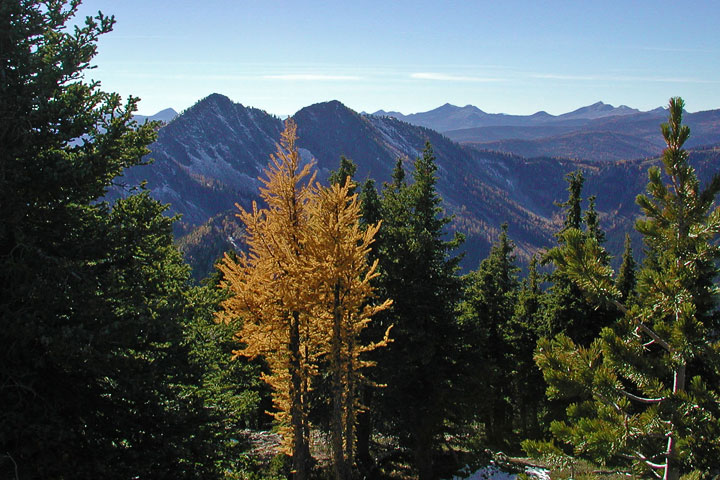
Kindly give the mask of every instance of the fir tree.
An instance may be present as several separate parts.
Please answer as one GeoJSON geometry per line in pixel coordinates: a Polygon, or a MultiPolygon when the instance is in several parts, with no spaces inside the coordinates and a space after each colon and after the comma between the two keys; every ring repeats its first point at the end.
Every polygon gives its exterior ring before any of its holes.
{"type": "Polygon", "coordinates": [[[533,353],[538,341],[542,337],[543,327],[540,280],[537,270],[537,257],[533,256],[528,271],[528,275],[524,280],[517,296],[512,319],[508,327],[506,336],[512,356],[510,366],[506,373],[510,378],[512,389],[510,397],[515,413],[516,422],[515,429],[521,439],[540,438],[543,434],[542,417],[546,408],[543,399],[546,386],[541,373],[534,362],[533,353]]]}
{"type": "Polygon", "coordinates": [[[0,467],[2,478],[129,478],[139,476],[210,477],[217,474],[213,453],[207,449],[204,410],[197,396],[187,394],[199,374],[189,363],[182,329],[194,312],[186,297],[188,273],[172,243],[171,220],[162,215],[164,208],[143,194],[119,202],[112,208],[101,200],[111,182],[126,167],[140,163],[154,137],[154,123],[139,127],[131,120],[138,100],[130,97],[124,105],[119,96],[101,91],[98,83],[87,80],[99,37],[111,31],[115,19],[99,14],[68,30],[80,2],[1,2],[0,7],[0,118],[0,309],[0,467]]]}
{"type": "Polygon", "coordinates": [[[457,371],[452,353],[458,341],[454,311],[460,296],[460,281],[456,275],[459,259],[450,255],[462,240],[460,235],[449,241],[443,240],[444,228],[451,219],[442,216],[441,200],[435,189],[437,168],[431,146],[427,143],[423,155],[414,162],[413,185],[406,185],[401,159],[393,171],[393,182],[383,190],[382,207],[383,227],[380,232],[379,251],[381,277],[378,282],[381,297],[393,298],[392,312],[380,316],[378,327],[385,328],[393,323],[393,343],[378,354],[379,367],[376,372],[379,383],[387,385],[375,406],[387,423],[388,432],[398,435],[401,446],[410,450],[414,456],[412,462],[421,479],[433,478],[435,446],[448,427],[448,421],[456,412],[454,408],[457,371]]]}
{"type": "MultiPolygon", "coordinates": [[[[549,275],[548,280],[551,284],[543,298],[544,331],[542,336],[551,337],[563,332],[578,343],[584,345],[589,344],[602,328],[615,320],[616,312],[606,308],[597,308],[589,303],[584,293],[570,279],[564,272],[556,270],[549,275]]],[[[570,230],[581,230],[585,226],[583,235],[602,241],[605,233],[600,229],[597,214],[594,207],[595,199],[591,197],[589,207],[584,216],[582,209],[582,190],[584,182],[582,170],[566,175],[568,196],[567,201],[556,204],[564,209],[563,227],[556,235],[558,242],[558,248],[562,247],[564,240],[564,233],[570,230]]],[[[552,256],[548,254],[543,259],[543,263],[549,263],[552,256]]],[[[603,252],[603,262],[608,263],[609,259],[607,254],[603,252]]]]}
{"type": "Polygon", "coordinates": [[[567,192],[568,190],[568,200],[564,202],[555,204],[564,209],[564,215],[563,226],[558,235],[571,228],[580,229],[583,223],[581,202],[582,203],[581,195],[584,182],[584,176],[581,170],[567,174],[566,179],[568,183],[567,192]]]}
{"type": "Polygon", "coordinates": [[[619,270],[616,285],[620,293],[620,300],[626,304],[633,294],[636,286],[636,264],[633,256],[631,239],[629,234],[625,234],[624,251],[622,257],[622,263],[619,270]]]}
{"type": "MultiPolygon", "coordinates": [[[[361,223],[365,225],[375,224],[381,222],[381,202],[376,189],[374,180],[368,179],[363,185],[360,193],[361,213],[361,223]]],[[[374,247],[373,251],[377,249],[374,247]]]]}
{"type": "Polygon", "coordinates": [[[595,208],[596,198],[594,195],[588,198],[588,207],[585,213],[584,220],[586,227],[587,236],[588,235],[596,239],[598,243],[602,244],[605,240],[605,234],[599,226],[599,217],[595,208]]]}
{"type": "MultiPolygon", "coordinates": [[[[337,184],[343,187],[349,178],[352,182],[352,178],[357,170],[357,166],[354,162],[341,154],[339,167],[337,171],[331,171],[328,180],[331,185],[337,184]]],[[[353,185],[350,187],[349,192],[351,194],[355,193],[355,185],[353,181],[353,185]]]]}
{"type": "Polygon", "coordinates": [[[625,316],[611,328],[605,328],[590,347],[578,347],[565,336],[541,343],[537,353],[537,361],[550,385],[549,394],[558,395],[574,392],[584,395],[584,399],[568,408],[568,422],[553,423],[552,430],[556,438],[574,447],[574,454],[631,471],[636,474],[674,480],[691,471],[717,474],[717,459],[720,452],[720,406],[717,388],[719,338],[714,316],[716,263],[720,255],[716,240],[720,225],[720,211],[712,206],[720,187],[720,176],[716,176],[705,189],[700,189],[699,182],[682,146],[689,136],[689,128],[681,125],[683,100],[672,97],[669,107],[669,122],[661,127],[667,146],[663,154],[663,167],[669,183],[664,185],[659,167],[649,169],[648,195],[639,195],[637,201],[646,217],[636,222],[636,227],[655,254],[655,261],[641,270],[638,276],[638,305],[628,308],[620,302],[621,293],[613,280],[613,271],[599,260],[603,250],[596,241],[573,229],[564,233],[565,248],[553,252],[553,261],[591,295],[618,308],[625,316]]]}
{"type": "Polygon", "coordinates": [[[472,387],[466,389],[468,394],[476,400],[474,407],[479,412],[479,420],[484,424],[488,442],[492,447],[505,450],[512,434],[511,376],[507,374],[513,367],[513,347],[509,342],[509,330],[520,286],[517,276],[519,269],[515,264],[514,245],[507,235],[508,225],[504,224],[498,239],[491,249],[489,256],[480,263],[478,269],[465,277],[465,288],[461,319],[464,329],[463,336],[471,353],[468,368],[473,372],[472,387]]]}

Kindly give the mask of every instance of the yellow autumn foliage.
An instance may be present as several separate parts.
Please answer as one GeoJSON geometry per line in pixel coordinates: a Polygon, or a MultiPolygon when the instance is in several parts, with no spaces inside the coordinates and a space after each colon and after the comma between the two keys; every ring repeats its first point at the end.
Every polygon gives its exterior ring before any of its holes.
{"type": "Polygon", "coordinates": [[[376,275],[376,265],[368,265],[367,256],[379,225],[364,229],[359,226],[360,208],[356,195],[349,195],[349,185],[325,187],[315,185],[311,162],[301,167],[294,122],[288,121],[275,155],[271,156],[259,194],[267,207],[260,209],[255,202],[249,212],[238,205],[239,217],[245,225],[247,251],[241,252],[236,260],[226,255],[220,266],[224,279],[222,286],[232,292],[217,316],[219,321],[227,322],[240,318],[242,326],[235,336],[242,345],[234,354],[254,358],[260,356],[266,360],[271,373],[263,379],[273,387],[274,414],[283,434],[285,451],[295,457],[309,454],[308,394],[322,358],[331,360],[322,364],[338,370],[335,378],[342,378],[343,390],[342,395],[347,448],[352,449],[352,432],[357,405],[357,387],[363,380],[361,369],[371,365],[359,355],[387,343],[387,338],[370,345],[360,345],[359,336],[374,314],[390,305],[390,301],[372,304],[373,290],[370,282],[376,275]]]}

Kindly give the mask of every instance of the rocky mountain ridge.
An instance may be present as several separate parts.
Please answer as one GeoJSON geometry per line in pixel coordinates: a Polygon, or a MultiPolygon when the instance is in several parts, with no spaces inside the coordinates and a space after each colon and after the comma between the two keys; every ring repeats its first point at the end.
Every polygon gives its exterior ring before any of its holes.
{"type": "MultiPolygon", "coordinates": [[[[433,130],[413,125],[392,117],[358,114],[336,100],[306,107],[295,114],[302,156],[306,161],[315,160],[321,183],[338,165],[341,154],[353,159],[358,165],[357,182],[373,177],[379,185],[388,180],[396,159],[402,158],[407,171],[428,140],[433,146],[439,168],[437,188],[443,199],[446,212],[455,216],[450,228],[465,233],[463,269],[472,269],[486,255],[503,222],[508,222],[510,235],[517,243],[519,256],[524,260],[553,243],[553,235],[560,225],[559,209],[553,204],[566,198],[564,175],[580,168],[588,178],[586,196],[597,194],[602,226],[608,230],[609,245],[620,248],[624,232],[629,230],[635,213],[634,196],[644,188],[648,161],[638,160],[603,164],[546,157],[531,159],[462,145],[433,130]]],[[[109,197],[125,194],[131,186],[147,179],[147,187],[155,198],[170,205],[169,214],[182,214],[177,232],[186,255],[194,265],[198,277],[206,273],[217,255],[229,248],[238,248],[242,233],[234,217],[236,202],[247,208],[258,195],[259,180],[283,128],[282,120],[261,110],[234,103],[222,95],[213,94],[197,103],[160,129],[158,140],[151,147],[153,164],[132,168],[115,182],[126,187],[116,187],[109,197]]],[[[703,172],[717,169],[720,156],[717,149],[708,149],[701,156],[706,163],[703,172]]]]}

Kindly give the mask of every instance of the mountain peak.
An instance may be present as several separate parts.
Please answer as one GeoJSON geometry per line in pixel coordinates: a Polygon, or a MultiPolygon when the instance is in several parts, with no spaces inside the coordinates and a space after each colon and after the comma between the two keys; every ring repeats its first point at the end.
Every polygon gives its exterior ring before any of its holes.
{"type": "Polygon", "coordinates": [[[200,100],[198,103],[233,103],[227,96],[217,93],[213,93],[200,100]]]}
{"type": "Polygon", "coordinates": [[[322,102],[305,107],[298,111],[292,116],[299,125],[304,122],[314,122],[322,119],[333,118],[342,123],[347,119],[351,117],[360,117],[356,112],[337,100],[322,102]]]}
{"type": "Polygon", "coordinates": [[[462,108],[449,103],[445,103],[445,104],[430,111],[439,112],[447,112],[459,110],[462,108]]]}
{"type": "Polygon", "coordinates": [[[331,100],[324,102],[319,102],[303,108],[297,112],[293,115],[296,116],[302,112],[312,112],[316,111],[320,112],[345,111],[349,111],[355,113],[341,102],[337,100],[331,100]]]}

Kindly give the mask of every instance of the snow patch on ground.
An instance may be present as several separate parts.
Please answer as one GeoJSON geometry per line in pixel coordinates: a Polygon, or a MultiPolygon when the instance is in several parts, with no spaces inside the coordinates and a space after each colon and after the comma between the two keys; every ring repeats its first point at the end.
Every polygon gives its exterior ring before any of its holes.
{"type": "MultiPolygon", "coordinates": [[[[516,480],[517,476],[518,475],[504,472],[496,466],[492,465],[481,468],[468,476],[454,476],[451,480],[516,480]]],[[[525,473],[531,477],[537,478],[539,480],[550,480],[550,476],[548,471],[537,467],[526,467],[525,473]]]]}

